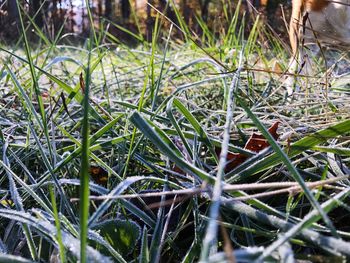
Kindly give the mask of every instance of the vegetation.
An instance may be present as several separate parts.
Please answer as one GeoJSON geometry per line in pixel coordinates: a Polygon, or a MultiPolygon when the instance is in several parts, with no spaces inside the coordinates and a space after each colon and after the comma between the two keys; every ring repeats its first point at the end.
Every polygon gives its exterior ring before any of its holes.
{"type": "MultiPolygon", "coordinates": [[[[296,77],[296,90],[293,96],[286,96],[284,80],[292,76],[288,72],[289,60],[288,43],[279,38],[258,15],[248,27],[238,3],[237,7],[224,12],[229,26],[218,35],[209,30],[204,23],[199,23],[202,34],[196,37],[174,6],[178,24],[170,23],[162,13],[156,13],[151,42],[144,41],[142,34],[122,29],[139,43],[136,49],[125,45],[106,30],[92,30],[81,46],[62,41],[66,36],[58,33],[53,39],[46,36],[33,19],[26,20],[18,11],[21,31],[20,40],[14,46],[0,45],[0,107],[0,144],[2,148],[0,163],[0,262],[151,262],[293,262],[294,258],[320,262],[343,262],[350,257],[349,208],[349,145],[350,119],[347,56],[334,49],[326,53],[339,57],[334,64],[325,66],[324,59],[314,56],[314,75],[296,77]],[[28,31],[35,32],[39,40],[34,46],[27,37],[28,31]],[[181,32],[182,38],[174,38],[174,31],[181,32]]],[[[88,8],[87,13],[92,25],[93,17],[88,8]]]]}

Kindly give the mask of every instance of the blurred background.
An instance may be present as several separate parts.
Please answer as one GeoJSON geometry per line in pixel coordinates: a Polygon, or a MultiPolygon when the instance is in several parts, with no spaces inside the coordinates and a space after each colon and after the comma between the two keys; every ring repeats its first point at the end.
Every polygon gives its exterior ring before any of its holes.
{"type": "MultiPolygon", "coordinates": [[[[107,33],[104,37],[130,44],[134,44],[139,40],[150,41],[156,18],[157,9],[164,15],[162,19],[163,29],[169,28],[170,23],[164,16],[176,24],[180,25],[179,16],[196,36],[201,36],[204,26],[213,34],[218,35],[229,26],[230,19],[238,7],[245,18],[242,22],[246,23],[246,30],[249,31],[251,25],[258,14],[263,22],[267,20],[274,30],[282,37],[286,37],[286,24],[289,19],[291,0],[244,0],[240,3],[239,1],[217,0],[151,0],[147,1],[141,0],[18,0],[24,21],[29,27],[33,27],[32,33],[29,37],[32,42],[38,39],[37,30],[39,29],[48,37],[53,38],[59,33],[71,41],[78,41],[84,39],[89,33],[89,20],[86,6],[88,2],[92,12],[95,28],[107,33]],[[140,38],[136,40],[131,33],[137,34],[140,38]]],[[[17,40],[20,32],[18,29],[19,17],[16,0],[0,0],[0,42],[10,43],[17,40]]],[[[182,35],[178,30],[174,30],[174,35],[181,39],[182,35]]]]}

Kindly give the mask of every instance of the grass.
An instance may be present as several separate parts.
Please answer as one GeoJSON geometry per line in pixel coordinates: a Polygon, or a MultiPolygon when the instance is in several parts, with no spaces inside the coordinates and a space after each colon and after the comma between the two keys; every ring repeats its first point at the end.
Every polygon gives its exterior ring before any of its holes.
{"type": "Polygon", "coordinates": [[[225,11],[229,25],[219,37],[213,34],[201,19],[197,18],[203,32],[201,41],[197,40],[178,12],[179,26],[164,27],[164,16],[158,13],[151,44],[135,33],[140,45],[134,49],[121,44],[102,30],[93,32],[84,45],[60,44],[64,37],[59,35],[53,40],[46,38],[39,28],[34,27],[42,44],[33,49],[25,36],[29,27],[22,18],[22,37],[16,46],[0,46],[0,93],[0,144],[2,148],[0,164],[0,262],[25,262],[59,260],[63,262],[192,262],[234,262],[288,261],[294,258],[322,262],[342,262],[350,257],[349,206],[349,137],[350,127],[348,74],[336,74],[346,57],[340,59],[329,76],[325,76],[322,61],[315,60],[315,76],[297,78],[299,88],[292,97],[286,98],[283,71],[288,68],[288,51],[285,43],[272,33],[257,19],[247,34],[241,13],[225,11]],[[260,132],[271,146],[257,153],[243,147],[253,132],[260,132]],[[245,156],[243,160],[227,171],[226,158],[235,154],[245,156]],[[279,126],[277,139],[266,130],[278,120],[279,126]],[[183,42],[173,37],[175,31],[184,33],[183,42]],[[105,37],[113,42],[104,43],[105,37]]]}

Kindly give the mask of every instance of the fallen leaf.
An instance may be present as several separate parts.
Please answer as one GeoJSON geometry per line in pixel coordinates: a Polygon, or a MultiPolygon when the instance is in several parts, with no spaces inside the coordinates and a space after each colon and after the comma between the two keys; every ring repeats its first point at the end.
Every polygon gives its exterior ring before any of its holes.
{"type": "Polygon", "coordinates": [[[90,168],[89,172],[94,181],[98,184],[105,187],[107,186],[108,176],[108,174],[106,170],[99,166],[90,166],[90,168]]]}
{"type": "MultiPolygon", "coordinates": [[[[268,141],[265,139],[263,135],[255,133],[253,133],[248,140],[245,145],[244,149],[247,150],[252,151],[257,153],[268,147],[269,145],[268,141]]],[[[244,161],[249,157],[245,155],[240,153],[231,153],[229,152],[227,156],[227,163],[225,168],[225,172],[227,173],[231,171],[236,167],[244,162],[244,161]]],[[[268,130],[275,140],[277,140],[279,136],[277,132],[278,127],[280,122],[275,122],[268,130]]],[[[219,155],[221,151],[221,148],[217,147],[215,152],[219,155]]]]}

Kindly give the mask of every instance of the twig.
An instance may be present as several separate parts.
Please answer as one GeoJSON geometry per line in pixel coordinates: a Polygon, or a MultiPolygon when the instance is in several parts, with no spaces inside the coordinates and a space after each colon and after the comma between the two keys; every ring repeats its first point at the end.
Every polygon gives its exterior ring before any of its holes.
{"type": "MultiPolygon", "coordinates": [[[[271,183],[260,183],[246,184],[224,185],[222,190],[226,192],[237,191],[245,191],[261,189],[278,188],[286,188],[275,191],[270,191],[265,193],[257,194],[259,197],[278,193],[282,193],[300,191],[300,188],[296,182],[273,182],[271,183]]],[[[211,192],[210,188],[191,188],[187,189],[177,190],[158,192],[154,192],[134,194],[129,194],[113,196],[106,195],[98,196],[90,196],[89,199],[92,200],[122,199],[144,198],[151,197],[157,197],[169,195],[194,195],[211,192]]],[[[314,188],[320,186],[326,186],[332,183],[343,180],[348,179],[350,176],[342,176],[325,180],[305,183],[310,188],[314,188]]],[[[232,200],[236,201],[240,198],[249,199],[255,198],[256,195],[248,195],[250,196],[238,197],[232,200]]],[[[72,198],[70,199],[73,203],[79,201],[79,198],[72,198]]]]}

